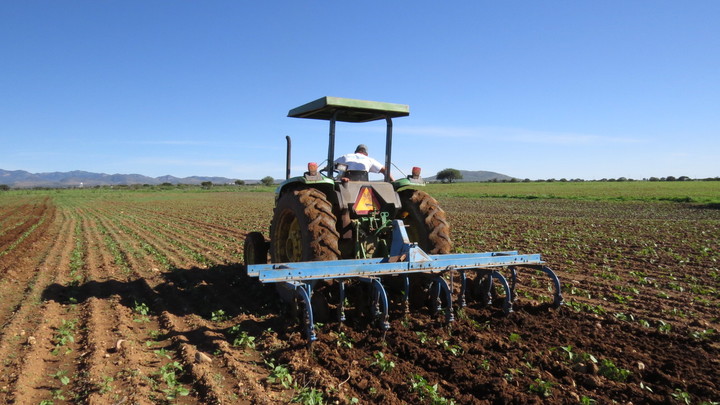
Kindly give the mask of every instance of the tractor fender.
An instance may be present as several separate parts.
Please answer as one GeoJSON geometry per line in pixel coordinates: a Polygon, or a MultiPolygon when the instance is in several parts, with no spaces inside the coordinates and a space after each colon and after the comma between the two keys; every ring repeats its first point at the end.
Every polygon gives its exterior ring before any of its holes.
{"type": "Polygon", "coordinates": [[[321,175],[312,177],[305,175],[290,178],[282,182],[275,190],[275,203],[284,194],[289,191],[295,190],[299,188],[305,188],[309,187],[318,189],[325,194],[333,205],[337,204],[337,198],[334,193],[335,181],[331,178],[326,177],[321,175]]]}

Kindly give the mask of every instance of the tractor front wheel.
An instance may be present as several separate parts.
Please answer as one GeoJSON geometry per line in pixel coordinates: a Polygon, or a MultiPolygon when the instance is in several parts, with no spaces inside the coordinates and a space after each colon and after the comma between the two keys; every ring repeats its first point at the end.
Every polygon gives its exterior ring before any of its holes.
{"type": "Polygon", "coordinates": [[[258,232],[250,232],[245,236],[243,255],[244,253],[244,261],[246,265],[261,264],[267,263],[268,246],[262,233],[258,232]]]}

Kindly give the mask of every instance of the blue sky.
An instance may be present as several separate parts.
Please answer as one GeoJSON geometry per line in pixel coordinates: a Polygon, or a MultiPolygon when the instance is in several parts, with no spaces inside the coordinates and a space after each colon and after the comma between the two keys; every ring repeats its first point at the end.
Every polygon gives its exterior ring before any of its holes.
{"type": "MultiPolygon", "coordinates": [[[[0,169],[36,172],[83,170],[95,172],[185,176],[200,175],[248,179],[284,176],[286,134],[293,138],[293,174],[299,174],[308,161],[321,162],[327,155],[327,124],[322,121],[286,118],[288,110],[324,95],[409,104],[411,116],[394,120],[393,162],[404,172],[421,165],[425,177],[445,168],[494,171],[516,177],[534,179],[690,176],[696,178],[720,176],[720,1],[474,1],[254,2],[230,1],[55,1],[0,1],[0,169]]],[[[373,124],[338,124],[337,153],[350,152],[358,142],[368,144],[372,156],[384,160],[384,126],[373,124]]]]}

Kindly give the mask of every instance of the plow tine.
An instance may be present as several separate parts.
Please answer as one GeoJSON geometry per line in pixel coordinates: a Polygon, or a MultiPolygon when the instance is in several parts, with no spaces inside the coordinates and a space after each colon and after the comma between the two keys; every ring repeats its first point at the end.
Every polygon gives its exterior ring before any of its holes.
{"type": "Polygon", "coordinates": [[[345,282],[341,280],[338,284],[339,292],[339,297],[340,301],[338,309],[339,314],[339,320],[340,322],[344,322],[346,320],[344,308],[345,302],[345,282]]]}
{"type": "Polygon", "coordinates": [[[554,296],[553,307],[560,307],[563,303],[563,298],[561,292],[561,285],[559,279],[555,273],[549,267],[545,266],[539,266],[539,270],[543,271],[545,273],[550,277],[553,282],[555,291],[554,296]]]}
{"type": "Polygon", "coordinates": [[[459,304],[461,308],[467,306],[466,300],[467,282],[466,272],[463,270],[460,271],[461,286],[459,298],[459,304]]]}
{"type": "Polygon", "coordinates": [[[437,304],[434,312],[436,313],[442,309],[442,305],[441,294],[445,295],[446,305],[445,310],[446,314],[445,314],[447,322],[454,322],[454,316],[452,308],[452,292],[446,280],[440,275],[433,276],[433,286],[432,290],[435,297],[434,299],[437,304]]]}
{"type": "Polygon", "coordinates": [[[481,278],[487,277],[487,281],[480,281],[480,285],[481,289],[480,293],[481,299],[481,303],[485,306],[492,304],[492,297],[491,293],[493,286],[493,282],[492,277],[489,271],[483,271],[481,278]]]}
{"type": "Polygon", "coordinates": [[[403,305],[405,314],[409,314],[410,312],[409,303],[410,287],[410,283],[409,276],[405,275],[403,278],[404,288],[403,305]]]}
{"type": "Polygon", "coordinates": [[[306,335],[309,342],[313,342],[317,340],[317,337],[314,330],[314,323],[312,306],[311,302],[312,286],[306,283],[288,283],[296,292],[299,298],[304,304],[305,315],[304,324],[305,322],[306,335]]]}
{"type": "Polygon", "coordinates": [[[371,310],[374,318],[379,318],[380,327],[384,330],[389,330],[390,326],[389,321],[389,310],[387,294],[379,278],[362,278],[359,280],[370,284],[372,289],[371,298],[371,310]]]}
{"type": "Polygon", "coordinates": [[[502,274],[497,271],[492,271],[490,275],[492,281],[492,277],[498,280],[502,285],[505,290],[506,295],[504,304],[503,305],[503,310],[505,314],[509,314],[512,310],[512,296],[513,294],[509,285],[506,278],[502,274]]]}
{"type": "Polygon", "coordinates": [[[513,303],[516,299],[516,295],[515,291],[517,283],[517,270],[515,266],[512,266],[508,268],[510,269],[512,278],[511,279],[511,284],[510,289],[512,293],[511,303],[512,301],[513,303]]]}

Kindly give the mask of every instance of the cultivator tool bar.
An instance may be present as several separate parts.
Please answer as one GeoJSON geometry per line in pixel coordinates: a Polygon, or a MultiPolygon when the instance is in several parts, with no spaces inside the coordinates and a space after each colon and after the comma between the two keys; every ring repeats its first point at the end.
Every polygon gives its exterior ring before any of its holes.
{"type": "Polygon", "coordinates": [[[539,254],[520,254],[516,251],[430,255],[409,240],[402,221],[396,219],[393,224],[393,237],[389,257],[379,258],[247,265],[248,276],[257,277],[262,283],[278,283],[283,287],[294,292],[304,307],[306,335],[310,341],[316,340],[311,300],[315,283],[320,280],[338,280],[340,301],[339,320],[344,322],[345,280],[354,279],[369,285],[371,293],[371,310],[380,327],[385,330],[389,329],[388,299],[381,277],[395,276],[404,278],[403,306],[409,312],[410,281],[408,276],[417,272],[428,275],[432,283],[430,291],[438,310],[444,310],[447,322],[452,322],[454,318],[452,306],[452,285],[455,275],[459,275],[460,289],[458,300],[461,307],[466,305],[467,278],[465,273],[472,271],[486,280],[481,295],[483,303],[490,303],[494,280],[500,283],[505,292],[503,310],[507,313],[512,312],[518,268],[527,268],[542,271],[552,280],[554,287],[554,307],[563,303],[560,282],[555,273],[544,264],[539,254]],[[509,268],[512,277],[510,282],[499,272],[499,268],[509,268]]]}

